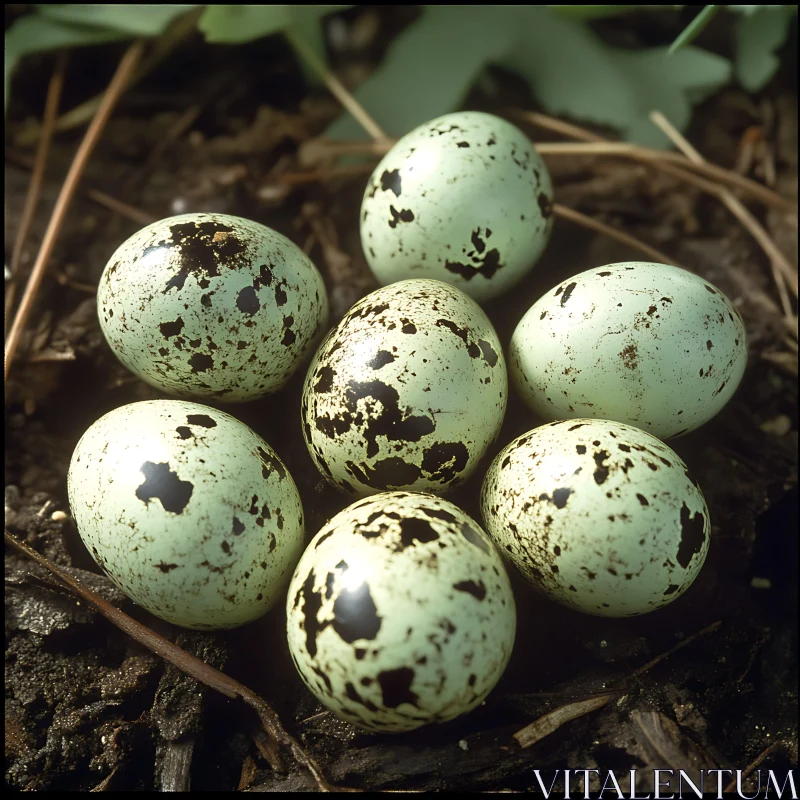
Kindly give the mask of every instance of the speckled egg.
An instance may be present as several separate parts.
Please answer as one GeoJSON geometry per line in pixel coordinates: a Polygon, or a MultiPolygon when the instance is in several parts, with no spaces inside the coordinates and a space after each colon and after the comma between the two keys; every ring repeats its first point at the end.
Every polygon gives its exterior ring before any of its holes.
{"type": "Polygon", "coordinates": [[[710,283],[682,269],[662,264],[626,261],[589,270],[568,279],[539,299],[527,312],[513,334],[509,354],[511,375],[518,392],[531,409],[544,420],[586,417],[611,419],[635,425],[663,439],[678,436],[701,426],[719,412],[735,392],[746,366],[747,350],[744,323],[730,300],[710,283]]]}
{"type": "Polygon", "coordinates": [[[647,613],[678,598],[696,578],[705,560],[709,544],[710,522],[705,500],[683,461],[667,445],[636,427],[604,420],[582,419],[549,423],[516,439],[500,453],[489,468],[482,487],[481,506],[486,529],[500,549],[533,585],[564,605],[598,616],[625,617],[647,613]]]}
{"type": "Polygon", "coordinates": [[[173,395],[217,398],[226,401],[246,401],[280,389],[314,347],[328,320],[328,301],[322,277],[314,265],[292,241],[259,223],[230,215],[197,213],[172,217],[154,223],[137,232],[118,248],[105,268],[98,286],[98,311],[102,330],[113,352],[126,367],[147,382],[173,395]]]}
{"type": "Polygon", "coordinates": [[[532,268],[546,246],[552,225],[552,185],[547,169],[527,136],[507,121],[483,112],[463,111],[442,116],[419,127],[400,139],[378,165],[367,184],[361,208],[361,242],[370,268],[381,283],[386,284],[411,277],[432,278],[448,282],[482,303],[512,288],[532,268]]]}
{"type": "Polygon", "coordinates": [[[428,723],[447,721],[478,706],[495,686],[509,661],[515,637],[515,608],[511,586],[500,557],[482,528],[453,504],[429,494],[389,492],[360,501],[340,512],[316,534],[297,566],[287,595],[287,628],[289,647],[296,667],[307,686],[324,705],[348,721],[368,730],[393,732],[408,731],[428,723]]]}
{"type": "Polygon", "coordinates": [[[69,503],[81,538],[100,567],[135,602],[157,616],[181,626],[198,629],[230,628],[250,621],[267,612],[281,597],[303,548],[304,529],[301,501],[293,480],[273,449],[249,428],[228,414],[202,405],[178,400],[154,400],[122,406],[101,417],[84,434],[73,453],[68,476],[69,503]]]}
{"type": "Polygon", "coordinates": [[[307,373],[303,394],[302,413],[305,440],[316,465],[330,482],[348,492],[367,494],[393,488],[441,492],[467,479],[500,429],[507,401],[507,375],[500,343],[487,316],[474,301],[453,287],[435,280],[414,279],[379,289],[357,302],[321,345],[307,373]]]}

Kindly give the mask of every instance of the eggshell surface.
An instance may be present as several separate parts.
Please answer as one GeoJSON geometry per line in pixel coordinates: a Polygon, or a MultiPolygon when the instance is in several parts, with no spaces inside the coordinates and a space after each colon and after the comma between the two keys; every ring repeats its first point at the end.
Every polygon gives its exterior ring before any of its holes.
{"type": "Polygon", "coordinates": [[[556,422],[537,428],[511,442],[494,460],[485,477],[481,495],[481,508],[486,529],[501,551],[533,585],[558,602],[587,613],[601,616],[624,617],[642,614],[668,604],[682,594],[698,575],[708,552],[710,525],[704,497],[682,460],[665,443],[632,426],[604,420],[579,419],[556,422]]]}
{"type": "Polygon", "coordinates": [[[515,636],[515,607],[510,583],[500,556],[480,526],[451,503],[431,495],[393,491],[362,500],[339,512],[313,539],[296,568],[287,597],[287,627],[290,652],[303,681],[323,704],[345,719],[367,730],[399,732],[415,729],[427,723],[447,721],[476,707],[496,685],[510,658],[515,636]]]}
{"type": "Polygon", "coordinates": [[[370,268],[383,285],[409,278],[435,278],[452,284],[482,303],[510,289],[533,267],[547,243],[552,225],[552,184],[545,165],[526,135],[506,120],[482,112],[464,111],[441,116],[419,127],[400,139],[375,169],[367,185],[361,207],[361,242],[370,268]]]}
{"type": "Polygon", "coordinates": [[[211,397],[226,401],[246,401],[280,389],[311,351],[328,320],[328,302],[323,280],[315,266],[295,244],[274,230],[255,222],[230,215],[197,213],[167,218],[143,228],[120,246],[108,262],[98,286],[98,314],[105,337],[118,359],[137,376],[172,395],[211,397]]]}
{"type": "Polygon", "coordinates": [[[442,282],[418,279],[400,282],[377,290],[356,303],[320,346],[309,369],[303,390],[302,413],[304,436],[314,462],[330,482],[349,492],[367,494],[395,488],[442,492],[467,478],[499,431],[507,403],[507,379],[502,349],[491,323],[479,306],[462,292],[442,282]]]}
{"type": "Polygon", "coordinates": [[[84,434],[73,453],[68,476],[69,501],[81,538],[102,570],[135,602],[157,616],[181,626],[198,629],[230,628],[251,621],[268,611],[281,597],[303,548],[303,508],[294,481],[272,448],[243,423],[216,409],[180,400],[153,400],[118,407],[99,419],[84,434]]]}
{"type": "Polygon", "coordinates": [[[572,277],[539,299],[526,313],[513,334],[509,350],[510,369],[515,387],[526,404],[544,420],[590,417],[611,419],[637,426],[664,440],[698,428],[718,413],[732,397],[744,372],[748,355],[743,320],[729,299],[710,283],[682,269],[656,263],[626,262],[595,268],[572,277]]]}

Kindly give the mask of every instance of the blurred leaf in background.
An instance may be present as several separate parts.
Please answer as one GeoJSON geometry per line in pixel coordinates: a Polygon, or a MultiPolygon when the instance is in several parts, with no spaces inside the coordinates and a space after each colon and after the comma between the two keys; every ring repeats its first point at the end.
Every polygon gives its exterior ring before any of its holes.
{"type": "MultiPolygon", "coordinates": [[[[207,7],[198,23],[198,27],[209,43],[238,43],[249,42],[265,36],[284,31],[301,38],[316,54],[321,61],[326,62],[325,42],[320,18],[337,11],[349,9],[352,5],[269,5],[265,6],[241,5],[217,5],[207,7]]],[[[319,84],[320,80],[318,73],[300,60],[306,81],[312,84],[319,84]]]]}
{"type": "MultiPolygon", "coordinates": [[[[722,6],[705,6],[674,42],[669,56],[666,48],[623,49],[606,44],[588,25],[588,21],[649,9],[679,9],[683,6],[423,6],[420,17],[395,37],[381,65],[355,92],[356,98],[390,135],[401,135],[428,120],[458,108],[472,86],[491,64],[511,69],[528,82],[535,100],[549,113],[617,129],[627,140],[655,147],[669,146],[666,137],[649,122],[649,112],[658,108],[681,130],[691,119],[691,109],[731,80],[734,70],[726,59],[688,44],[722,6]]],[[[20,59],[29,53],[144,36],[159,36],[175,18],[198,6],[190,5],[41,5],[16,20],[6,33],[5,97],[7,106],[10,74],[20,59]]],[[[302,40],[318,62],[326,62],[321,19],[351,5],[214,5],[205,7],[196,24],[209,43],[245,43],[282,32],[293,42],[302,40]]],[[[772,78],[780,62],[774,52],[785,42],[797,6],[726,6],[738,15],[734,25],[737,79],[747,91],[758,91],[772,78]]],[[[325,131],[333,139],[365,138],[366,134],[347,113],[325,131]]],[[[320,75],[300,58],[307,79],[317,84],[320,75]]]]}
{"type": "MultiPolygon", "coordinates": [[[[5,36],[5,104],[7,109],[11,74],[21,58],[32,53],[91,44],[99,44],[143,36],[150,37],[161,35],[173,20],[198,6],[182,4],[148,5],[78,4],[38,4],[33,7],[33,13],[25,14],[12,24],[5,36]]],[[[206,6],[198,22],[198,27],[209,43],[237,44],[251,41],[285,30],[295,31],[325,61],[325,46],[320,20],[324,15],[352,7],[348,5],[285,5],[251,6],[206,6]]],[[[318,73],[305,69],[306,78],[312,82],[319,82],[318,73]]]]}
{"type": "Polygon", "coordinates": [[[5,59],[4,92],[5,106],[7,110],[11,75],[21,58],[29,54],[51,50],[112,42],[140,36],[155,36],[161,34],[173,20],[195,7],[194,5],[168,5],[148,6],[145,14],[140,6],[104,4],[37,4],[33,12],[16,19],[5,34],[5,59]]]}
{"type": "Polygon", "coordinates": [[[126,33],[132,36],[155,36],[163,32],[172,20],[195,7],[194,5],[167,4],[163,5],[85,4],[37,4],[36,8],[39,14],[49,19],[69,24],[114,30],[126,33]]]}
{"type": "MultiPolygon", "coordinates": [[[[667,48],[623,49],[606,45],[580,18],[584,15],[546,7],[426,6],[420,18],[394,40],[382,65],[354,92],[357,99],[389,134],[400,135],[434,117],[456,109],[470,87],[489,63],[508,68],[526,79],[536,100],[549,113],[616,128],[629,140],[649,146],[665,147],[669,140],[649,122],[648,112],[659,108],[682,130],[690,121],[692,104],[703,100],[730,80],[732,69],[727,59],[696,48],[687,48],[668,58],[667,48]]],[[[363,134],[349,114],[334,123],[325,134],[334,139],[362,138],[363,134]]],[[[591,16],[600,16],[595,8],[591,16]]]]}
{"type": "Polygon", "coordinates": [[[728,82],[731,75],[731,65],[725,58],[690,46],[669,57],[666,48],[621,49],[606,44],[583,24],[554,15],[543,7],[521,7],[520,30],[524,30],[523,39],[503,64],[527,78],[535,98],[549,113],[615,128],[628,140],[645,146],[664,147],[668,145],[668,138],[649,121],[649,113],[656,109],[661,111],[682,131],[690,121],[692,104],[703,100],[728,82]]]}
{"type": "Polygon", "coordinates": [[[797,6],[728,6],[729,10],[740,15],[735,28],[736,62],[736,76],[743,88],[749,91],[757,91],[764,87],[778,69],[779,60],[775,52],[786,40],[790,29],[792,18],[797,15],[797,6]]]}
{"type": "MultiPolygon", "coordinates": [[[[664,9],[665,6],[641,5],[555,5],[547,6],[560,14],[569,17],[586,20],[599,19],[617,16],[621,14],[637,10],[646,9],[664,9]]],[[[668,8],[672,8],[679,9],[684,7],[677,4],[677,6],[666,6],[668,8]]]]}
{"type": "MultiPolygon", "coordinates": [[[[499,61],[513,46],[517,35],[507,7],[471,6],[426,6],[419,18],[395,38],[381,65],[354,93],[355,97],[389,135],[398,136],[427,121],[457,108],[487,63],[499,61]]],[[[329,127],[324,135],[333,139],[360,139],[366,136],[350,114],[344,115],[329,127]]]]}

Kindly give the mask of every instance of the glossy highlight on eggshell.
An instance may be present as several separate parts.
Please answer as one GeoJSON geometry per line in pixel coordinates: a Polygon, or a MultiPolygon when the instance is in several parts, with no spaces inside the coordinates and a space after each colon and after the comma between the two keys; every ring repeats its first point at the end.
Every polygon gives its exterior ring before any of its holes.
{"type": "Polygon", "coordinates": [[[494,115],[472,111],[460,111],[436,118],[403,136],[380,162],[368,182],[362,202],[360,228],[363,251],[374,274],[383,285],[410,278],[432,278],[452,284],[482,303],[512,288],[533,267],[547,243],[552,225],[553,188],[547,168],[526,135],[512,124],[494,115]]]}
{"type": "Polygon", "coordinates": [[[634,425],[664,440],[696,429],[717,414],[733,395],[743,375],[747,359],[746,334],[741,316],[728,298],[709,282],[684,270],[669,265],[640,262],[623,262],[587,270],[563,282],[540,298],[523,317],[513,334],[509,350],[510,370],[515,387],[526,404],[543,420],[589,417],[610,419],[634,425]]]}
{"type": "Polygon", "coordinates": [[[455,288],[439,281],[414,279],[379,289],[357,302],[322,343],[309,368],[304,386],[301,412],[305,440],[314,462],[329,482],[350,493],[368,494],[391,489],[443,492],[467,479],[500,430],[507,402],[507,375],[501,346],[488,317],[473,300],[455,288]]]}
{"type": "Polygon", "coordinates": [[[67,476],[70,507],[82,540],[98,565],[134,602],[163,619],[188,628],[211,629],[236,627],[264,615],[281,597],[302,550],[304,533],[302,503],[293,479],[273,449],[248,427],[226,413],[203,405],[179,400],[153,400],[117,407],[89,426],[74,450],[67,476]]]}
{"type": "Polygon", "coordinates": [[[332,518],[316,535],[298,563],[287,594],[287,637],[292,658],[305,684],[328,709],[365,730],[392,732],[410,731],[428,723],[448,721],[478,706],[495,686],[507,665],[514,644],[516,615],[512,590],[500,556],[480,526],[453,504],[427,493],[389,492],[356,502],[332,518]]]}
{"type": "Polygon", "coordinates": [[[623,617],[640,615],[669,604],[686,591],[701,571],[709,546],[710,520],[703,494],[680,457],[663,442],[635,427],[605,420],[582,419],[554,422],[535,429],[511,442],[493,461],[485,477],[480,498],[485,528],[501,551],[533,585],[554,600],[578,610],[600,616],[623,617]]]}
{"type": "Polygon", "coordinates": [[[309,354],[323,332],[328,318],[328,300],[322,277],[308,257],[290,240],[264,225],[238,217],[221,214],[196,213],[167,218],[143,228],[124,242],[110,258],[98,286],[98,313],[103,334],[119,360],[140,378],[170,394],[235,402],[250,400],[280,389],[309,354]]]}

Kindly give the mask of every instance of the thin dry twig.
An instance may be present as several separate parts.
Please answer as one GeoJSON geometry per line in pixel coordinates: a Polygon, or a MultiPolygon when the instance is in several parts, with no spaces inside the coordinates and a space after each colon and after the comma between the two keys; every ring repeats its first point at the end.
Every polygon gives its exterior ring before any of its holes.
{"type": "MultiPolygon", "coordinates": [[[[672,175],[714,196],[718,196],[721,188],[714,180],[724,182],[743,191],[768,206],[787,212],[796,212],[796,205],[769,189],[732,171],[706,162],[695,164],[680,153],[654,150],[623,142],[606,141],[587,132],[572,134],[583,139],[578,142],[536,142],[535,146],[538,153],[546,158],[551,157],[582,155],[590,155],[630,158],[672,175]]],[[[397,141],[391,138],[369,142],[327,140],[323,138],[315,138],[301,146],[300,162],[310,166],[326,162],[339,156],[352,155],[372,155],[380,157],[386,154],[397,141]]],[[[548,125],[551,130],[562,132],[560,124],[548,125]]],[[[570,131],[583,131],[576,126],[567,125],[570,131]]],[[[534,114],[537,119],[544,115],[534,114]]],[[[530,112],[519,112],[526,115],[530,112]]]]}
{"type": "Polygon", "coordinates": [[[568,122],[539,113],[513,108],[508,109],[512,115],[523,118],[537,126],[583,142],[607,143],[605,138],[586,129],[568,122]]]}
{"type": "MultiPolygon", "coordinates": [[[[159,219],[148,212],[119,200],[102,191],[87,187],[82,189],[78,189],[79,193],[101,206],[117,213],[121,216],[141,225],[147,225],[159,219]]],[[[7,161],[26,169],[33,169],[34,161],[26,154],[10,148],[5,153],[7,161]]]]}
{"type": "Polygon", "coordinates": [[[4,377],[7,378],[27,320],[31,312],[51,254],[71,200],[87,162],[112,112],[123,92],[144,50],[144,43],[137,39],[125,52],[107,89],[102,102],[81,143],[62,186],[29,279],[7,338],[5,349],[4,377]]]}
{"type": "MultiPolygon", "coordinates": [[[[668,168],[675,165],[689,171],[695,171],[707,177],[740,189],[766,205],[786,212],[797,212],[796,204],[772,190],[736,172],[705,161],[695,163],[682,154],[651,149],[624,142],[612,142],[577,126],[538,113],[509,109],[511,113],[526,120],[535,125],[580,140],[580,146],[575,150],[576,143],[536,143],[536,150],[542,154],[559,155],[585,154],[616,155],[637,159],[661,170],[676,174],[668,168]]],[[[706,187],[715,186],[714,194],[719,188],[716,184],[705,184],[706,187]]]]}
{"type": "MultiPolygon", "coordinates": [[[[764,760],[776,750],[785,746],[785,740],[778,740],[770,745],[752,762],[742,771],[739,780],[743,782],[764,760]]],[[[723,790],[724,794],[732,793],[737,789],[737,779],[733,779],[723,790]]]]}
{"type": "Polygon", "coordinates": [[[320,77],[324,82],[331,92],[359,123],[370,136],[377,140],[383,140],[387,138],[386,134],[362,106],[323,62],[305,40],[293,31],[287,30],[285,34],[297,52],[320,77]]]}
{"type": "Polygon", "coordinates": [[[513,737],[523,749],[531,746],[552,733],[565,723],[603,707],[612,699],[619,696],[616,692],[594,697],[561,706],[545,714],[529,725],[514,734],[513,737]]]}
{"type": "Polygon", "coordinates": [[[609,226],[597,220],[587,216],[571,208],[554,203],[553,210],[556,215],[567,220],[605,235],[641,252],[651,258],[657,263],[670,264],[674,266],[680,266],[675,260],[670,258],[660,251],[650,246],[638,239],[624,232],[609,226]]]}
{"type": "MultiPolygon", "coordinates": [[[[792,319],[794,315],[786,286],[792,290],[796,299],[798,292],[797,275],[788,260],[772,240],[767,232],[754,217],[728,189],[721,187],[717,193],[719,198],[756,240],[770,259],[773,275],[781,301],[785,317],[792,319]]],[[[700,154],[677,130],[661,112],[656,111],[651,113],[650,118],[694,164],[706,163],[700,154]]]]}
{"type": "Polygon", "coordinates": [[[111,196],[106,193],[95,189],[88,188],[84,191],[88,198],[108,209],[115,212],[128,219],[144,226],[156,221],[158,217],[131,205],[123,202],[111,196]]]}
{"type": "Polygon", "coordinates": [[[284,173],[277,176],[277,184],[284,186],[297,186],[315,182],[320,182],[363,175],[370,172],[375,168],[373,163],[367,164],[358,164],[332,168],[284,173]]]}
{"type": "Polygon", "coordinates": [[[253,691],[179,647],[154,631],[113,606],[60,567],[16,538],[9,531],[4,530],[5,541],[46,569],[83,600],[89,603],[108,620],[125,633],[196,680],[230,698],[240,698],[256,711],[265,730],[278,742],[289,749],[295,759],[311,773],[321,791],[341,791],[343,787],[334,787],[327,782],[318,764],[282,726],[277,715],[270,705],[253,691]]]}
{"type": "Polygon", "coordinates": [[[682,640],[677,644],[637,669],[623,679],[617,687],[603,694],[561,706],[546,714],[516,733],[514,737],[523,748],[530,746],[547,736],[565,723],[605,706],[610,700],[622,696],[630,682],[642,676],[663,660],[705,635],[715,631],[720,627],[722,621],[716,621],[682,640]]]}
{"type": "Polygon", "coordinates": [[[650,661],[635,670],[625,679],[624,685],[640,677],[649,671],[663,660],[667,658],[702,637],[718,630],[722,623],[720,619],[688,636],[666,651],[657,656],[650,661]]]}
{"type": "MultiPolygon", "coordinates": [[[[61,54],[58,58],[48,87],[40,138],[36,154],[19,226],[14,244],[10,261],[12,280],[6,295],[5,308],[6,326],[13,308],[16,286],[22,254],[41,194],[42,184],[54,130],[54,126],[62,92],[68,59],[67,54],[61,54]]],[[[3,330],[7,332],[5,325],[3,330]]]]}
{"type": "Polygon", "coordinates": [[[389,138],[364,142],[365,141],[342,141],[330,140],[323,137],[318,137],[307,140],[298,147],[298,161],[301,166],[310,167],[325,165],[339,156],[356,155],[370,155],[381,157],[387,153],[396,142],[396,140],[389,138]]]}

